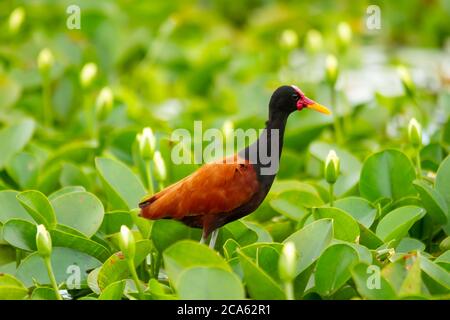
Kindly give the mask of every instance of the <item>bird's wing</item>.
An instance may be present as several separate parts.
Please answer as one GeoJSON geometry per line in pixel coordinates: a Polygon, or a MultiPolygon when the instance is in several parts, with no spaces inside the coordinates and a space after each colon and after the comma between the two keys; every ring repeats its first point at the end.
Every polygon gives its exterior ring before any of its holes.
{"type": "Polygon", "coordinates": [[[215,214],[228,212],[240,206],[250,199],[258,190],[259,183],[253,166],[247,161],[230,161],[229,157],[218,162],[206,164],[189,176],[156,194],[141,205],[141,215],[146,218],[153,219],[158,219],[168,217],[176,219],[180,219],[186,216],[215,214]]]}

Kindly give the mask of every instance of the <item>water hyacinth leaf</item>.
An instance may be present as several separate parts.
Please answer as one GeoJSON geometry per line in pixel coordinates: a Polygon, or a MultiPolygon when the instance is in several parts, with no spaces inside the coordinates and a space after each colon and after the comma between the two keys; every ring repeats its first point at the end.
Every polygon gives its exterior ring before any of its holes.
{"type": "MultiPolygon", "coordinates": [[[[109,249],[106,247],[81,235],[81,236],[75,233],[54,229],[49,231],[52,239],[52,243],[54,247],[62,247],[71,248],[87,254],[98,259],[100,261],[105,261],[110,255],[109,249]]],[[[24,220],[18,219],[10,219],[4,226],[4,234],[5,240],[13,246],[20,249],[28,251],[36,251],[36,225],[24,220]]],[[[61,226],[56,227],[60,228],[61,226]]]]}
{"type": "Polygon", "coordinates": [[[449,273],[450,271],[450,250],[447,250],[434,260],[434,264],[435,263],[447,270],[449,273]]]}
{"type": "Polygon", "coordinates": [[[414,181],[414,185],[420,195],[421,201],[428,214],[431,216],[435,224],[441,225],[445,225],[447,222],[447,214],[448,210],[447,205],[444,198],[435,190],[423,181],[421,180],[414,181]]]}
{"type": "MultiPolygon", "coordinates": [[[[112,255],[105,261],[101,267],[97,277],[98,285],[101,290],[105,289],[108,285],[112,283],[126,278],[129,274],[129,270],[128,265],[122,253],[118,252],[112,255]]],[[[152,246],[151,242],[148,240],[141,240],[136,242],[136,251],[134,261],[135,265],[139,265],[147,256],[151,252],[152,246]]]]}
{"type": "Polygon", "coordinates": [[[416,176],[414,167],[409,159],[405,154],[397,150],[389,149],[370,155],[364,162],[361,172],[359,187],[361,195],[365,198],[371,201],[375,201],[381,198],[388,198],[396,200],[407,196],[417,194],[412,184],[416,176]]]}
{"type": "Polygon", "coordinates": [[[229,260],[235,257],[236,255],[236,250],[240,247],[238,243],[233,239],[228,239],[223,246],[223,251],[226,259],[229,260]]]}
{"type": "Polygon", "coordinates": [[[91,237],[99,228],[102,222],[104,214],[104,210],[103,205],[97,197],[91,193],[87,192],[70,192],[54,198],[51,202],[52,206],[54,207],[58,222],[61,224],[66,225],[79,231],[88,237],[91,237]]]}
{"type": "Polygon", "coordinates": [[[283,291],[279,285],[268,275],[260,268],[256,264],[252,259],[248,257],[244,254],[242,252],[238,251],[239,260],[243,270],[244,274],[244,279],[247,286],[250,297],[254,299],[261,299],[280,300],[285,299],[285,295],[283,291]]]}
{"type": "Polygon", "coordinates": [[[257,234],[257,242],[273,242],[272,236],[270,234],[265,228],[257,223],[253,222],[246,221],[242,221],[246,226],[257,234]]]}
{"type": "Polygon", "coordinates": [[[376,217],[377,213],[377,209],[372,206],[370,202],[363,198],[357,197],[349,197],[341,199],[334,201],[334,206],[338,208],[343,210],[348,213],[356,220],[361,224],[368,228],[372,225],[376,217]]]}
{"type": "Polygon", "coordinates": [[[402,284],[398,293],[401,296],[421,295],[422,282],[421,277],[420,258],[415,258],[413,264],[408,266],[406,276],[402,284]]]}
{"type": "Polygon", "coordinates": [[[22,205],[38,224],[43,224],[49,229],[53,228],[56,224],[56,218],[54,210],[52,206],[47,198],[44,194],[39,191],[33,190],[25,191],[20,193],[16,196],[21,205],[22,205]]]}
{"type": "Polygon", "coordinates": [[[178,294],[181,299],[196,300],[225,300],[244,299],[245,297],[243,286],[239,278],[233,273],[217,267],[194,267],[183,271],[179,277],[176,287],[178,294]]]}
{"type": "Polygon", "coordinates": [[[184,240],[178,242],[166,249],[163,253],[164,264],[170,280],[173,284],[176,284],[182,272],[188,268],[197,266],[212,267],[217,267],[228,271],[232,271],[226,262],[217,252],[202,244],[188,240],[184,240]]]}
{"type": "Polygon", "coordinates": [[[36,251],[36,233],[37,229],[36,225],[28,221],[20,219],[10,219],[3,227],[3,236],[6,241],[13,246],[20,249],[28,251],[36,251]]]}
{"type": "Polygon", "coordinates": [[[361,224],[359,224],[360,232],[360,236],[359,243],[365,246],[370,249],[375,249],[383,245],[383,241],[371,230],[367,228],[361,224]]]}
{"type": "Polygon", "coordinates": [[[319,206],[323,204],[323,202],[316,193],[305,191],[300,191],[295,190],[291,191],[286,191],[279,194],[274,197],[269,203],[272,208],[276,211],[285,216],[293,220],[297,221],[301,221],[305,216],[308,212],[306,208],[310,208],[315,206],[319,206]]]}
{"type": "Polygon", "coordinates": [[[20,300],[25,298],[28,294],[28,290],[21,281],[20,281],[13,276],[9,274],[0,273],[0,300],[20,300]]]}
{"type": "Polygon", "coordinates": [[[108,285],[102,292],[98,298],[98,300],[121,300],[125,287],[125,283],[127,283],[123,280],[115,282],[114,282],[108,285]]]}
{"type": "Polygon", "coordinates": [[[35,127],[34,121],[28,119],[20,122],[20,123],[4,128],[0,130],[0,170],[4,167],[15,153],[23,149],[24,147],[32,137],[35,127]]]}
{"type": "Polygon", "coordinates": [[[122,225],[125,225],[131,229],[133,224],[132,218],[129,212],[125,211],[114,211],[110,212],[106,212],[103,218],[102,224],[101,225],[100,230],[106,234],[109,235],[119,232],[122,225]]]}
{"type": "Polygon", "coordinates": [[[360,234],[358,224],[353,217],[344,211],[340,209],[331,207],[324,207],[320,208],[316,208],[314,211],[314,216],[318,219],[322,219],[326,218],[333,219],[333,223],[334,237],[338,239],[351,242],[355,242],[357,238],[360,234]]]}
{"type": "Polygon", "coordinates": [[[450,275],[447,270],[435,263],[431,261],[427,258],[421,254],[420,258],[420,265],[422,272],[428,276],[425,281],[429,290],[434,294],[444,293],[448,293],[450,289],[450,275]]]}
{"type": "Polygon", "coordinates": [[[426,247],[425,244],[418,240],[414,238],[403,237],[395,249],[396,253],[408,253],[414,251],[424,251],[426,247]]]}
{"type": "Polygon", "coordinates": [[[36,186],[38,175],[38,165],[36,157],[29,153],[25,152],[20,152],[12,156],[6,167],[7,172],[22,189],[32,188],[36,186]]]}
{"type": "Polygon", "coordinates": [[[299,255],[296,273],[299,274],[311,265],[319,257],[329,244],[333,237],[333,221],[330,219],[322,219],[311,223],[286,238],[283,243],[293,242],[299,255]]]}
{"type": "Polygon", "coordinates": [[[100,269],[100,267],[96,268],[89,273],[87,279],[87,284],[90,289],[96,294],[99,295],[101,292],[100,288],[98,284],[98,276],[100,269]]]}
{"type": "Polygon", "coordinates": [[[16,218],[26,220],[34,223],[33,219],[28,213],[20,204],[16,197],[19,192],[11,190],[4,190],[0,192],[0,223],[6,223],[9,219],[16,218]]]}
{"type": "Polygon", "coordinates": [[[372,264],[373,260],[372,252],[365,246],[355,243],[334,239],[332,242],[332,245],[339,244],[343,244],[348,246],[352,248],[357,252],[359,260],[359,262],[363,262],[367,264],[372,264]]]}
{"type": "Polygon", "coordinates": [[[114,209],[124,209],[129,210],[137,207],[141,199],[146,193],[145,189],[141,182],[133,172],[127,166],[116,160],[105,158],[96,158],[96,167],[103,183],[108,196],[108,199],[114,209]]]}
{"type": "Polygon", "coordinates": [[[44,287],[38,287],[34,289],[31,295],[31,300],[57,300],[57,297],[55,291],[52,289],[54,288],[44,287]]]}
{"type": "Polygon", "coordinates": [[[396,298],[396,294],[394,290],[387,280],[382,276],[380,272],[379,267],[375,266],[370,267],[370,266],[364,263],[359,263],[353,267],[352,272],[351,270],[353,281],[355,282],[358,293],[365,299],[378,300],[391,300],[396,298]]]}
{"type": "Polygon", "coordinates": [[[376,235],[385,242],[392,240],[400,241],[408,232],[414,223],[422,218],[426,213],[424,209],[419,207],[413,206],[406,206],[395,209],[383,217],[377,226],[376,231],[376,235]]]}
{"type": "Polygon", "coordinates": [[[109,248],[103,245],[84,236],[75,235],[70,233],[55,229],[50,231],[50,234],[52,238],[53,246],[65,247],[75,249],[88,255],[94,257],[98,260],[104,262],[110,255],[109,248]]]}
{"type": "Polygon", "coordinates": [[[0,245],[0,273],[6,273],[15,274],[16,268],[16,251],[12,246],[8,245],[0,245]]]}
{"type": "Polygon", "coordinates": [[[50,194],[48,198],[51,201],[58,197],[68,193],[77,192],[83,192],[87,190],[84,187],[80,186],[66,186],[50,194]]]}
{"type": "Polygon", "coordinates": [[[238,220],[237,220],[224,226],[219,233],[218,237],[216,242],[218,247],[222,247],[225,241],[224,239],[233,239],[237,241],[239,245],[244,246],[256,242],[258,239],[258,234],[254,231],[243,222],[238,220]]]}
{"type": "Polygon", "coordinates": [[[81,168],[71,163],[64,163],[62,166],[61,172],[59,180],[61,186],[65,187],[70,186],[82,186],[87,189],[91,189],[91,184],[89,179],[86,175],[81,168]]]}
{"type": "Polygon", "coordinates": [[[158,251],[162,252],[173,244],[180,240],[187,239],[199,239],[201,235],[201,231],[197,229],[190,228],[181,223],[177,221],[171,220],[158,220],[153,223],[151,234],[151,238],[154,244],[158,251]]]}
{"type": "MultiPolygon", "coordinates": [[[[57,283],[64,283],[68,278],[67,270],[75,265],[80,268],[80,283],[81,287],[86,287],[86,277],[88,273],[87,271],[95,268],[101,265],[101,262],[94,258],[86,254],[70,248],[54,247],[52,251],[51,260],[53,269],[57,283]]],[[[33,253],[25,258],[18,267],[16,276],[28,287],[33,285],[33,278],[40,284],[50,284],[47,271],[45,267],[43,259],[37,253],[33,253]]]]}
{"type": "Polygon", "coordinates": [[[345,244],[337,244],[329,247],[323,252],[317,262],[315,276],[315,288],[317,292],[324,296],[328,296],[332,294],[348,281],[347,280],[351,278],[351,269],[359,260],[358,253],[351,247],[345,244]]]}
{"type": "Polygon", "coordinates": [[[447,235],[450,235],[450,191],[449,193],[450,187],[450,156],[447,156],[443,162],[440,165],[436,175],[435,188],[445,200],[448,209],[447,212],[447,223],[444,228],[447,235]]]}

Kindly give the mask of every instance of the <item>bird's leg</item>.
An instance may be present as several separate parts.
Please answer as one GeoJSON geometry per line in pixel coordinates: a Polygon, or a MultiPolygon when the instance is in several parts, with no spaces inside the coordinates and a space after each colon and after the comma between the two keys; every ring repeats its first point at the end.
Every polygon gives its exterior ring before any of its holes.
{"type": "Polygon", "coordinates": [[[200,244],[205,244],[207,239],[206,232],[205,234],[205,229],[203,228],[202,236],[200,240],[200,244]]]}
{"type": "Polygon", "coordinates": [[[217,238],[219,230],[218,229],[214,230],[211,234],[211,239],[209,245],[210,248],[214,249],[216,240],[217,240],[217,238]]]}

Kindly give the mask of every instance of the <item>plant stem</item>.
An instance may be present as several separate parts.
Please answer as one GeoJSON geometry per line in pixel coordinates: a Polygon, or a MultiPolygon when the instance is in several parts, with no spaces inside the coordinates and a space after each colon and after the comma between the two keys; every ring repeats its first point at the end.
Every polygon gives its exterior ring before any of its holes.
{"type": "Polygon", "coordinates": [[[43,94],[43,120],[45,125],[47,126],[51,126],[53,121],[52,117],[51,96],[50,79],[48,74],[43,74],[43,82],[42,86],[43,94]]]}
{"type": "Polygon", "coordinates": [[[333,116],[334,118],[335,139],[337,144],[341,144],[342,142],[342,130],[338,113],[337,102],[336,95],[336,91],[332,85],[330,85],[330,87],[331,107],[334,108],[335,112],[333,116]]]}
{"type": "Polygon", "coordinates": [[[55,292],[56,296],[58,300],[63,300],[59,292],[59,290],[56,279],[54,275],[51,263],[51,261],[50,257],[45,257],[44,259],[45,265],[48,273],[49,279],[50,277],[51,284],[55,292]]]}
{"type": "Polygon", "coordinates": [[[152,177],[151,170],[151,164],[150,160],[146,160],[145,163],[146,168],[146,172],[148,184],[148,188],[149,192],[151,195],[154,194],[154,190],[152,177]]]}
{"type": "Polygon", "coordinates": [[[418,177],[418,179],[422,179],[422,173],[421,162],[420,151],[418,148],[416,155],[417,168],[418,172],[417,171],[418,177]]]}
{"type": "Polygon", "coordinates": [[[334,184],[329,184],[329,194],[330,202],[330,206],[333,207],[334,203],[334,184]]]}
{"type": "Polygon", "coordinates": [[[289,282],[285,282],[285,292],[287,300],[295,300],[294,293],[294,289],[292,281],[287,281],[289,282]]]}
{"type": "Polygon", "coordinates": [[[139,294],[140,299],[143,300],[144,298],[144,293],[142,288],[140,284],[140,280],[139,279],[136,272],[134,261],[133,259],[127,259],[128,265],[130,272],[139,294]]]}

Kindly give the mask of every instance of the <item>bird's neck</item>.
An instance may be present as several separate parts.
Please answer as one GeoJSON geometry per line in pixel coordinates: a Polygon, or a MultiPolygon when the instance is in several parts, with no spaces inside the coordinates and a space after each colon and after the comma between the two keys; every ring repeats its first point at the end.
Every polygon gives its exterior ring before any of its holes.
{"type": "Polygon", "coordinates": [[[271,185],[279,169],[279,162],[283,146],[283,140],[288,114],[280,112],[271,112],[265,127],[257,141],[256,141],[245,149],[239,154],[252,163],[256,171],[259,180],[269,188],[271,185]]]}

